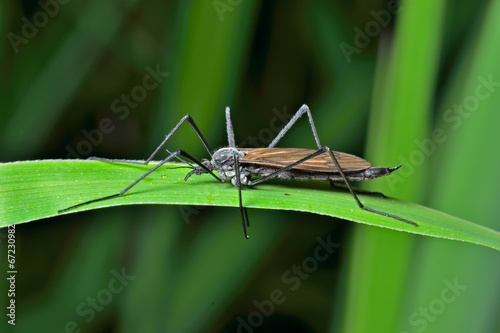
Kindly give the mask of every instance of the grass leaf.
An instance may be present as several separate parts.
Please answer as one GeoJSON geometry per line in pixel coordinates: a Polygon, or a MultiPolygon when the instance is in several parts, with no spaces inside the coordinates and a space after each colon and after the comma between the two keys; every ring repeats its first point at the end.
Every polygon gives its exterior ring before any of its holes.
{"type": "MultiPolygon", "coordinates": [[[[57,216],[60,210],[79,203],[120,192],[152,167],[120,163],[109,163],[97,161],[71,160],[43,160],[0,164],[0,206],[1,226],[26,222],[57,216]]],[[[415,221],[420,226],[417,227],[359,209],[349,193],[345,191],[332,191],[324,184],[320,185],[296,182],[292,185],[287,183],[262,184],[252,188],[245,188],[243,192],[244,205],[249,208],[292,210],[331,216],[376,226],[418,234],[464,241],[482,245],[500,250],[500,233],[487,228],[420,205],[391,198],[383,198],[376,195],[364,195],[360,196],[363,203],[369,207],[390,213],[415,221]]],[[[208,175],[193,176],[185,183],[184,178],[189,168],[178,168],[183,164],[169,164],[148,176],[124,196],[86,205],[67,212],[65,214],[105,207],[138,204],[154,204],[219,206],[238,207],[237,190],[230,184],[219,184],[208,175]]]]}

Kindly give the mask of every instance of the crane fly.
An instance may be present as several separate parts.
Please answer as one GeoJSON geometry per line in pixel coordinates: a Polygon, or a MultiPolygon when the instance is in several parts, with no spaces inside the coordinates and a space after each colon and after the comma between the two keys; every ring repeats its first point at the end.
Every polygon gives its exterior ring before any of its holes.
{"type": "Polygon", "coordinates": [[[171,153],[167,150],[170,155],[144,174],[119,193],[88,201],[60,210],[59,213],[92,203],[116,197],[122,196],[143,179],[166,163],[174,158],[188,164],[193,170],[186,175],[185,182],[193,175],[209,174],[222,184],[229,180],[238,189],[239,199],[239,209],[245,238],[249,238],[247,231],[249,224],[247,211],[243,204],[241,186],[253,186],[273,178],[305,180],[313,180],[335,182],[343,182],[361,209],[417,226],[414,222],[398,216],[373,209],[363,205],[350,184],[348,180],[358,181],[371,179],[388,175],[401,167],[401,165],[389,168],[379,167],[372,167],[371,163],[359,157],[345,153],[332,151],[329,147],[321,145],[310,110],[307,105],[303,105],[266,148],[238,148],[235,143],[234,133],[230,115],[230,108],[226,107],[226,123],[228,142],[228,146],[213,151],[189,114],[183,117],[179,122],[169,133],[148,159],[143,162],[135,161],[100,158],[93,158],[101,161],[129,163],[147,165],[154,157],[183,123],[187,121],[195,132],[211,157],[200,161],[181,149],[171,153]],[[317,149],[287,148],[275,148],[278,142],[305,112],[308,116],[317,149]]]}

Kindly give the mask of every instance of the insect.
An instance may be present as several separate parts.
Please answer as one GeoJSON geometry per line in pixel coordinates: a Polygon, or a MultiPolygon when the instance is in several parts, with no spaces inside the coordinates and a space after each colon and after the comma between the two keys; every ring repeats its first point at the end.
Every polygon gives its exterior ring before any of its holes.
{"type": "Polygon", "coordinates": [[[241,185],[253,186],[273,178],[329,181],[332,185],[336,180],[344,183],[360,208],[370,212],[392,218],[417,226],[414,222],[401,217],[380,211],[364,206],[350,185],[349,180],[357,181],[371,179],[388,175],[401,167],[401,165],[389,168],[377,167],[372,167],[371,163],[359,157],[345,153],[332,151],[329,147],[321,145],[310,110],[307,105],[303,105],[277,135],[267,148],[238,148],[235,143],[234,131],[228,106],[225,111],[228,146],[212,151],[201,132],[189,114],[183,117],[169,133],[148,159],[143,162],[101,158],[90,158],[110,162],[121,162],[147,165],[154,157],[184,122],[188,122],[199,138],[209,154],[211,158],[200,161],[182,150],[177,150],[148,171],[119,193],[85,202],[60,210],[60,213],[88,204],[116,197],[122,196],[143,179],[169,161],[175,158],[184,162],[186,158],[193,163],[188,163],[193,170],[186,175],[185,182],[193,175],[209,174],[219,182],[224,183],[229,180],[238,189],[239,201],[239,209],[245,238],[249,238],[247,231],[249,224],[247,210],[243,205],[241,185]],[[313,135],[318,149],[282,148],[276,148],[275,146],[303,114],[307,114],[313,135]],[[253,175],[260,177],[252,179],[253,175]]]}

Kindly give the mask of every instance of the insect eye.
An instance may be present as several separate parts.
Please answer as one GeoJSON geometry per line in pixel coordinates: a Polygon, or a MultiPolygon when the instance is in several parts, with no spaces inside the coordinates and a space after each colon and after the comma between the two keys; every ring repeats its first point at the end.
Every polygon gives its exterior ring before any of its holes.
{"type": "Polygon", "coordinates": [[[222,151],[215,155],[214,154],[214,159],[219,163],[223,163],[230,159],[232,155],[229,151],[222,151]]]}

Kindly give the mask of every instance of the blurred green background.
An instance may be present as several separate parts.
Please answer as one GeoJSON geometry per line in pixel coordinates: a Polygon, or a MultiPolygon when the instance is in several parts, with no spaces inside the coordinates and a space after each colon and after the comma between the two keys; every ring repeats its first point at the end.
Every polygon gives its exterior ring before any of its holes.
{"type": "MultiPolygon", "coordinates": [[[[369,188],[396,197],[421,203],[494,229],[500,229],[498,205],[500,182],[495,176],[500,160],[497,147],[500,137],[500,1],[455,2],[437,1],[265,1],[213,0],[156,2],[133,0],[111,1],[25,0],[0,3],[0,69],[0,161],[99,157],[145,159],[183,115],[190,113],[213,148],[226,145],[224,107],[231,106],[237,143],[265,146],[303,103],[310,105],[323,145],[365,157],[378,166],[405,165],[389,178],[372,181],[369,188]]],[[[500,332],[500,255],[493,250],[474,245],[400,233],[314,215],[290,212],[249,210],[251,240],[244,240],[237,209],[155,206],[138,206],[96,210],[16,226],[16,326],[9,325],[2,311],[1,332],[500,332]],[[321,244],[336,244],[326,250],[321,244]]],[[[186,125],[168,144],[170,150],[181,148],[199,158],[208,157],[196,135],[186,125]]],[[[315,147],[307,120],[302,119],[280,144],[291,147],[315,147]]],[[[7,283],[0,279],[2,306],[5,312],[7,283]]],[[[0,233],[2,252],[6,249],[6,229],[0,233]]]]}

